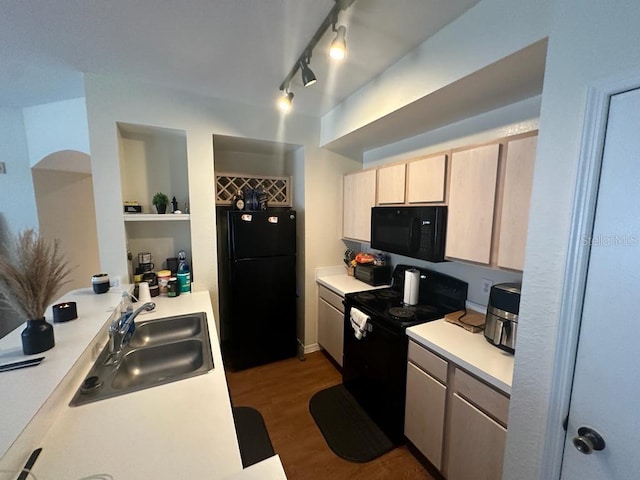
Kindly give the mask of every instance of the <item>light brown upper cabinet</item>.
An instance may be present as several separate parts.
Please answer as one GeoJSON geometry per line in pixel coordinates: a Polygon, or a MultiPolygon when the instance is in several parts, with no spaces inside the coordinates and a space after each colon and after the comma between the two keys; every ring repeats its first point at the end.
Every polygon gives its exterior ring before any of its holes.
{"type": "Polygon", "coordinates": [[[371,218],[371,208],[375,206],[376,196],[376,170],[369,170],[350,174],[344,176],[343,185],[344,188],[343,195],[344,202],[343,207],[343,237],[349,239],[366,242],[370,242],[371,218]]]}
{"type": "Polygon", "coordinates": [[[497,263],[499,267],[523,271],[530,201],[536,152],[537,136],[531,136],[507,142],[506,161],[500,229],[497,263]]]}
{"type": "Polygon", "coordinates": [[[377,189],[379,205],[392,204],[405,204],[405,186],[406,164],[397,164],[395,165],[380,167],[378,170],[378,182],[377,189]]]}
{"type": "Polygon", "coordinates": [[[445,180],[447,155],[443,154],[438,155],[407,162],[408,174],[408,182],[407,203],[411,204],[416,203],[445,202],[445,180]]]}
{"type": "Polygon", "coordinates": [[[483,264],[490,264],[491,255],[493,224],[500,144],[491,144],[452,153],[446,245],[445,256],[483,264]]]}

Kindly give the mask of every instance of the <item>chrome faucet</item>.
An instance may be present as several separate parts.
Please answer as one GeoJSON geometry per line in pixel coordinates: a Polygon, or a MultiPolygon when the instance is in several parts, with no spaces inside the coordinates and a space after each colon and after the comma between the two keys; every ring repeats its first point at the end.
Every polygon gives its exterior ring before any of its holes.
{"type": "Polygon", "coordinates": [[[129,341],[130,335],[128,335],[131,326],[138,315],[144,311],[152,311],[156,306],[154,302],[147,302],[131,313],[130,311],[122,313],[119,318],[113,321],[109,328],[109,349],[111,354],[110,356],[112,363],[118,363],[120,359],[120,354],[125,344],[129,341]]]}

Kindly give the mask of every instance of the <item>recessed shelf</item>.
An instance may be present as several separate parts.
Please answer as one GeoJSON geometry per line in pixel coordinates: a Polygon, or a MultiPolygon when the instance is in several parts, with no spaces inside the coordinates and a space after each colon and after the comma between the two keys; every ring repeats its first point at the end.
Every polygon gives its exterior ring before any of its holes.
{"type": "Polygon", "coordinates": [[[124,214],[124,222],[155,222],[178,221],[190,221],[190,214],[143,214],[133,213],[131,214],[124,214]]]}

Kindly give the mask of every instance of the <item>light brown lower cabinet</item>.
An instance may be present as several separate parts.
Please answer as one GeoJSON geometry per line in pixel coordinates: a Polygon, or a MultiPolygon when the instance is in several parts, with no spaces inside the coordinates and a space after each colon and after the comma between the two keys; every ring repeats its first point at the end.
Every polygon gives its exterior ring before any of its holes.
{"type": "Polygon", "coordinates": [[[509,399],[505,393],[497,390],[438,355],[410,340],[408,358],[405,415],[405,435],[422,454],[449,480],[501,480],[506,437],[509,399]]]}
{"type": "Polygon", "coordinates": [[[318,285],[317,313],[318,323],[318,342],[325,351],[342,367],[343,345],[343,340],[344,334],[343,327],[344,321],[343,298],[322,285],[318,285]]]}
{"type": "Polygon", "coordinates": [[[408,363],[407,372],[407,389],[405,413],[405,435],[437,469],[441,469],[443,444],[446,394],[446,387],[427,373],[411,363],[408,363]]]}
{"type": "Polygon", "coordinates": [[[506,429],[456,393],[451,397],[451,420],[449,430],[447,480],[500,480],[502,476],[502,469],[506,439],[506,429]]]}

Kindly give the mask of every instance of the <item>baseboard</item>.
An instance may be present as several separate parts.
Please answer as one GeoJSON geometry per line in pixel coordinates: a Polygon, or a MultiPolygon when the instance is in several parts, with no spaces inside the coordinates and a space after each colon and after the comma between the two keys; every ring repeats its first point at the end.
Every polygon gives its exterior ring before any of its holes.
{"type": "Polygon", "coordinates": [[[314,344],[306,345],[304,347],[304,353],[307,354],[318,351],[322,350],[321,349],[320,345],[317,343],[312,343],[314,344]]]}

